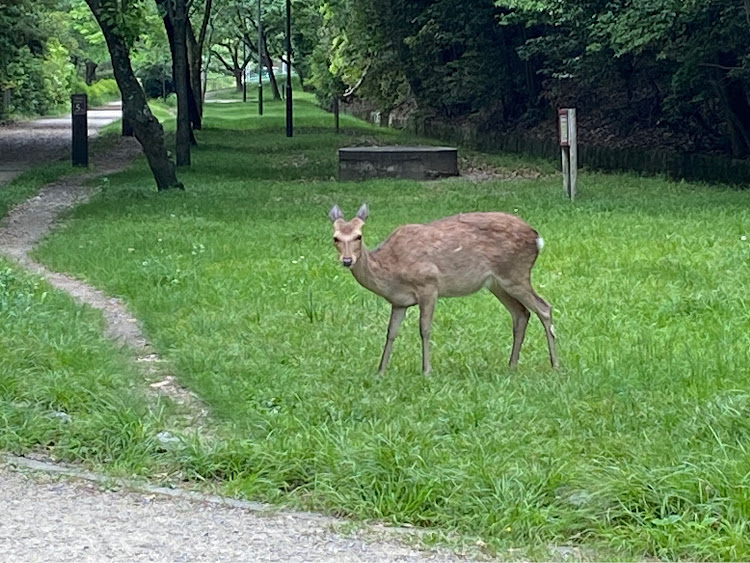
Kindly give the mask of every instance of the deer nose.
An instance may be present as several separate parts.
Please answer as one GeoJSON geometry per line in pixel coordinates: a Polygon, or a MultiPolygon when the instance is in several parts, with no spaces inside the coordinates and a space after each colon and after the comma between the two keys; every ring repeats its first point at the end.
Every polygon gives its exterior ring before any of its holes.
{"type": "Polygon", "coordinates": [[[351,257],[345,257],[343,258],[342,259],[342,265],[346,267],[351,267],[353,261],[351,257]]]}

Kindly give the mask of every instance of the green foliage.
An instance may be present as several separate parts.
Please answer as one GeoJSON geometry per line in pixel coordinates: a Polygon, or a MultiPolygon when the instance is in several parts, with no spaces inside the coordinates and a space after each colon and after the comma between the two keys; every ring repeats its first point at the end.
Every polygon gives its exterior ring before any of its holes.
{"type": "Polygon", "coordinates": [[[492,118],[502,121],[518,114],[524,107],[520,102],[525,86],[520,60],[512,48],[519,40],[515,28],[498,28],[496,22],[499,12],[490,0],[475,2],[469,10],[462,0],[421,1],[406,3],[395,1],[355,0],[351,2],[330,0],[322,4],[322,40],[311,57],[315,85],[323,89],[324,96],[330,96],[340,83],[339,90],[357,85],[357,95],[370,99],[384,108],[392,108],[410,96],[414,97],[422,110],[446,117],[460,117],[479,112],[484,120],[492,118]]]}
{"type": "MultiPolygon", "coordinates": [[[[82,277],[127,300],[180,379],[208,402],[222,429],[222,440],[194,440],[165,459],[174,478],[220,481],[228,493],[353,516],[421,526],[475,543],[477,539],[502,558],[556,560],[546,546],[578,546],[586,559],[746,560],[750,555],[746,530],[750,398],[748,394],[750,323],[746,311],[750,274],[749,192],[630,176],[584,175],[575,206],[563,199],[558,177],[474,182],[462,179],[423,183],[391,180],[335,183],[337,147],[366,142],[425,142],[389,131],[367,127],[343,115],[343,135],[332,134],[332,118],[301,99],[297,104],[295,138],[283,137],[284,104],[270,103],[261,119],[243,103],[208,105],[192,168],[184,172],[189,192],[160,194],[144,189],[149,174],[143,162],[127,173],[111,177],[107,191],[74,212],[70,227],[50,237],[38,252],[47,264],[82,277]],[[419,336],[415,317],[409,315],[396,344],[390,372],[381,379],[374,375],[388,316],[388,304],[359,286],[337,263],[326,212],[336,202],[350,215],[364,200],[372,207],[364,238],[373,247],[398,225],[470,210],[507,210],[526,218],[548,241],[534,271],[534,285],[553,303],[563,369],[553,374],[546,366],[546,347],[539,323],[531,323],[518,370],[506,369],[511,339],[510,317],[489,293],[439,302],[433,333],[433,375],[427,379],[419,374],[419,336]]],[[[478,154],[472,157],[502,173],[536,166],[478,154]]]]}
{"type": "Polygon", "coordinates": [[[75,69],[70,60],[70,53],[64,27],[59,18],[54,16],[56,2],[52,0],[34,3],[24,0],[17,0],[0,10],[0,91],[8,90],[12,92],[10,107],[4,109],[0,103],[0,121],[12,115],[36,114],[54,111],[66,101],[75,77],[75,69]]]}
{"type": "Polygon", "coordinates": [[[592,112],[597,105],[608,104],[622,121],[670,124],[673,130],[691,136],[690,144],[700,149],[721,148],[737,156],[746,156],[750,151],[750,106],[744,94],[750,86],[750,34],[750,4],[724,0],[677,2],[652,0],[564,3],[557,0],[497,1],[507,12],[501,22],[507,25],[526,24],[529,38],[519,51],[524,58],[533,62],[547,79],[544,95],[555,105],[577,105],[592,112]],[[621,100],[623,91],[628,99],[621,100]]]}
{"type": "Polygon", "coordinates": [[[86,85],[80,78],[73,89],[78,93],[84,93],[88,95],[88,102],[90,107],[95,107],[120,98],[120,92],[115,79],[102,79],[90,85],[86,85]]]}
{"type": "Polygon", "coordinates": [[[137,72],[137,75],[140,80],[147,97],[152,98],[166,97],[168,94],[175,93],[175,85],[172,76],[172,68],[171,63],[167,64],[154,64],[146,66],[141,66],[137,72]]]}

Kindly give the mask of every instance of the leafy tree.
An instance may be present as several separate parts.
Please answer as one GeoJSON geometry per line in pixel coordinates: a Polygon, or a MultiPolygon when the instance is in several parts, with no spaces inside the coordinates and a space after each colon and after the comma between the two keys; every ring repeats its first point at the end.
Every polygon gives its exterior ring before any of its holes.
{"type": "Polygon", "coordinates": [[[130,52],[133,44],[140,33],[139,27],[144,20],[142,12],[146,0],[133,1],[124,6],[119,0],[86,0],[103,33],[111,57],[114,74],[122,95],[123,116],[132,124],[135,136],[142,146],[153,174],[159,190],[183,187],[177,180],[174,165],[168,157],[164,142],[163,128],[148,106],[144,92],[137,80],[130,61],[130,52]]]}
{"type": "Polygon", "coordinates": [[[0,102],[0,120],[5,119],[9,113],[42,114],[54,109],[68,101],[68,95],[75,80],[75,68],[71,61],[70,53],[73,43],[68,36],[65,22],[55,13],[59,6],[57,0],[44,0],[36,2],[29,0],[5,0],[0,3],[0,92],[13,91],[9,108],[0,102]]]}

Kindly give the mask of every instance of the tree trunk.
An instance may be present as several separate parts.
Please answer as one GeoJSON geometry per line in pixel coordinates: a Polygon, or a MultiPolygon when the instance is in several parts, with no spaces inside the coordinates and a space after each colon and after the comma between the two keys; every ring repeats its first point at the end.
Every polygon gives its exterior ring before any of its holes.
{"type": "Polygon", "coordinates": [[[233,72],[235,78],[236,84],[236,91],[238,92],[242,92],[243,90],[243,81],[242,83],[243,75],[243,71],[240,69],[234,69],[233,72]]]}
{"type": "Polygon", "coordinates": [[[176,162],[178,166],[190,166],[190,148],[195,140],[191,130],[191,98],[189,70],[187,47],[187,23],[188,19],[186,0],[156,0],[157,5],[161,8],[164,15],[163,21],[169,42],[172,56],[173,80],[177,97],[177,103],[176,162]]]}
{"type": "MultiPolygon", "coordinates": [[[[188,112],[191,129],[201,129],[202,123],[202,111],[198,108],[202,107],[202,98],[199,102],[195,97],[196,95],[193,89],[193,75],[191,71],[192,63],[189,58],[185,65],[187,75],[188,93],[188,112]]],[[[163,21],[167,35],[173,62],[173,82],[175,85],[175,90],[178,82],[177,71],[175,64],[176,59],[175,34],[175,28],[173,22],[174,16],[171,11],[164,15],[163,21]]],[[[186,56],[189,56],[189,39],[187,35],[189,27],[186,27],[186,56]]],[[[190,132],[191,144],[197,144],[192,131],[190,132]]],[[[164,10],[168,9],[163,0],[156,0],[162,5],[164,10]]],[[[198,81],[198,91],[200,91],[200,78],[198,81]]],[[[178,114],[179,112],[179,99],[178,101],[178,114]]]]}
{"type": "Polygon", "coordinates": [[[190,112],[190,90],[189,71],[187,49],[187,11],[186,0],[176,0],[173,20],[174,32],[174,59],[173,63],[175,86],[178,100],[177,109],[176,160],[177,166],[190,166],[190,152],[191,142],[190,131],[191,127],[190,112]]]}
{"type": "Polygon", "coordinates": [[[191,119],[194,129],[201,129],[203,112],[202,101],[203,100],[201,78],[202,52],[197,41],[190,21],[187,22],[187,47],[189,66],[191,97],[192,101],[191,108],[191,119]]]}
{"type": "Polygon", "coordinates": [[[85,81],[87,85],[90,85],[97,80],[96,74],[96,70],[98,66],[96,62],[90,61],[86,61],[85,66],[85,81]]]}
{"type": "Polygon", "coordinates": [[[740,83],[727,77],[725,71],[716,69],[714,73],[714,78],[712,82],[717,93],[721,107],[726,118],[728,132],[730,136],[732,155],[736,158],[743,158],[750,154],[750,109],[744,89],[740,83]]]}
{"type": "Polygon", "coordinates": [[[164,142],[164,134],[162,126],[149,109],[145,94],[132,69],[129,50],[126,43],[115,27],[112,19],[106,15],[117,7],[102,0],[86,0],[92,12],[101,28],[111,56],[115,78],[121,91],[123,114],[131,124],[136,138],[142,146],[157,185],[159,191],[174,188],[184,189],[183,185],[177,180],[175,166],[169,159],[164,142]]]}
{"type": "Polygon", "coordinates": [[[269,55],[267,40],[265,33],[263,35],[263,49],[265,61],[266,66],[268,71],[270,83],[274,100],[280,100],[281,96],[273,69],[272,61],[269,55]]]}
{"type": "MultiPolygon", "coordinates": [[[[207,57],[205,70],[203,67],[203,56],[205,49],[206,41],[211,23],[212,8],[213,0],[206,0],[203,19],[200,26],[193,56],[197,63],[197,68],[193,66],[194,94],[198,102],[198,109],[202,120],[203,114],[203,105],[205,97],[205,90],[207,78],[207,68],[210,62],[210,50],[207,57]]],[[[195,41],[192,24],[190,26],[190,35],[195,41]]]]}

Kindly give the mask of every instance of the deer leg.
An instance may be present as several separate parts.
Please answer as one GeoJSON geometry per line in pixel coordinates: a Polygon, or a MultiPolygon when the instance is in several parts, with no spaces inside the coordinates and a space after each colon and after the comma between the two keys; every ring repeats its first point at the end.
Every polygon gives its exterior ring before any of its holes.
{"type": "Polygon", "coordinates": [[[433,314],[437,298],[437,295],[431,295],[419,301],[420,319],[420,334],[422,341],[422,370],[424,375],[428,375],[431,369],[430,356],[430,345],[429,341],[433,314]]]}
{"type": "Polygon", "coordinates": [[[548,345],[550,363],[553,368],[559,367],[556,354],[554,330],[552,323],[552,307],[535,292],[529,283],[522,284],[502,282],[503,290],[519,301],[530,311],[534,312],[540,320],[544,328],[548,345]]]}
{"type": "Polygon", "coordinates": [[[507,293],[497,284],[492,284],[489,289],[508,310],[512,316],[513,338],[513,342],[511,354],[509,362],[509,367],[515,367],[518,362],[521,348],[525,335],[530,313],[528,309],[519,301],[507,293]]]}
{"type": "Polygon", "coordinates": [[[406,311],[406,307],[399,307],[392,305],[391,313],[387,333],[387,337],[378,369],[378,373],[382,375],[385,371],[391,354],[393,343],[397,335],[400,325],[404,318],[406,311]]]}

